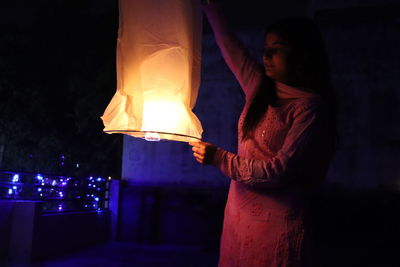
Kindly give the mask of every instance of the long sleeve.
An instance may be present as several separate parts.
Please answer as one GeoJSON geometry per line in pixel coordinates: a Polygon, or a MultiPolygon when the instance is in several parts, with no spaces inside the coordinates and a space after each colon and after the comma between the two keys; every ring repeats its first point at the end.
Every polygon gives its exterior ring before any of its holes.
{"type": "Polygon", "coordinates": [[[229,28],[225,20],[220,12],[217,4],[210,4],[203,7],[203,9],[213,30],[216,41],[221,51],[223,57],[226,63],[233,73],[238,81],[247,97],[251,96],[254,90],[260,82],[263,74],[262,67],[250,57],[248,53],[240,41],[232,32],[229,28]]]}
{"type": "Polygon", "coordinates": [[[304,108],[293,115],[293,122],[288,132],[282,147],[275,156],[267,160],[250,159],[242,157],[222,149],[218,148],[213,159],[213,164],[219,168],[225,175],[238,182],[252,186],[271,188],[282,187],[290,183],[308,184],[313,181],[292,181],[295,179],[306,179],[317,180],[324,176],[328,166],[333,150],[333,141],[328,112],[319,104],[315,104],[304,108]]]}

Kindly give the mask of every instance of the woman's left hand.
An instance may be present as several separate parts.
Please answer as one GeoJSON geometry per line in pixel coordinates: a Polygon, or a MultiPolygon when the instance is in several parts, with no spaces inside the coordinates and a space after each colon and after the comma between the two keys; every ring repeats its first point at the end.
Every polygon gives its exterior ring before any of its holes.
{"type": "Polygon", "coordinates": [[[200,163],[206,165],[211,164],[212,161],[215,153],[217,149],[217,147],[209,143],[199,141],[197,142],[191,142],[188,144],[192,146],[192,148],[193,154],[196,160],[200,163]]]}

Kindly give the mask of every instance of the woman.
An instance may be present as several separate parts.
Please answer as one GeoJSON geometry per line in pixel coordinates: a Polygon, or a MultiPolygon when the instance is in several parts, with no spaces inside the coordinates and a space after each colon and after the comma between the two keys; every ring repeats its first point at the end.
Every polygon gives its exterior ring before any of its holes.
{"type": "Polygon", "coordinates": [[[214,165],[231,179],[230,188],[225,210],[223,230],[221,241],[219,266],[233,267],[272,266],[311,266],[310,262],[305,261],[307,230],[305,222],[305,200],[308,190],[323,180],[334,150],[335,129],[327,62],[320,33],[313,23],[305,19],[291,19],[278,22],[270,26],[266,32],[262,67],[250,58],[237,39],[229,31],[220,15],[218,5],[211,3],[203,7],[223,56],[227,64],[235,75],[246,95],[246,102],[238,123],[238,154],[232,153],[205,142],[190,143],[195,159],[200,163],[214,165]]]}

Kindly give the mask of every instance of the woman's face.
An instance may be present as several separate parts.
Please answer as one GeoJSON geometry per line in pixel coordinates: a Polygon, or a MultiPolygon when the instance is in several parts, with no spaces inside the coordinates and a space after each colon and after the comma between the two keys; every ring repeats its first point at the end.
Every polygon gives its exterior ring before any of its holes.
{"type": "Polygon", "coordinates": [[[272,32],[267,34],[265,40],[263,58],[263,62],[265,69],[265,75],[276,81],[287,83],[289,80],[289,60],[290,46],[277,34],[272,32]]]}

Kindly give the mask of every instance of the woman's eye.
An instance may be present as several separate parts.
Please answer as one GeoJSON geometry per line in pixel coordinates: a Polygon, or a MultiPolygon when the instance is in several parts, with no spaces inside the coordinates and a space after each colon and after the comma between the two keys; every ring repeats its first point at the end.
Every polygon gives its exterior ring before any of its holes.
{"type": "Polygon", "coordinates": [[[271,57],[271,56],[276,54],[280,51],[279,50],[278,48],[270,48],[268,49],[264,49],[263,51],[263,55],[267,57],[271,57]]]}

